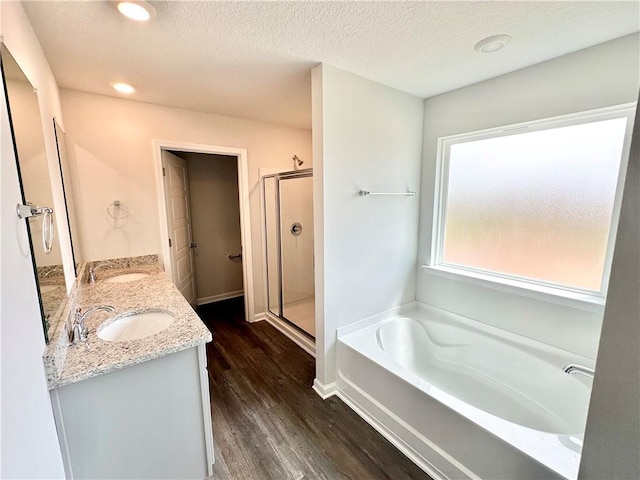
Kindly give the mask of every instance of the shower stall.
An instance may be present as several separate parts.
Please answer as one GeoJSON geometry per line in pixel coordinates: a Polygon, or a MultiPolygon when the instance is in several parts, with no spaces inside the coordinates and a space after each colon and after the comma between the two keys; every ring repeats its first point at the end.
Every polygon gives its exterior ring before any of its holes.
{"type": "Polygon", "coordinates": [[[314,266],[313,245],[313,186],[312,169],[303,169],[262,176],[262,184],[266,257],[267,309],[269,313],[286,322],[307,337],[315,338],[314,266]]]}

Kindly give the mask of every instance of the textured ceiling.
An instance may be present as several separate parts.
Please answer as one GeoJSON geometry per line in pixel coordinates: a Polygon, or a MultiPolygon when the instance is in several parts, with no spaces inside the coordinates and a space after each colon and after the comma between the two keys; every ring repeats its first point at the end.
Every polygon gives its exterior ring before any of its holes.
{"type": "Polygon", "coordinates": [[[67,1],[23,2],[60,87],[116,96],[108,82],[119,80],[136,85],[135,100],[310,129],[310,68],[322,61],[420,97],[429,97],[640,30],[640,1],[597,1],[585,2],[461,1],[383,2],[303,1],[281,2],[153,2],[158,16],[150,24],[139,24],[123,17],[106,1],[67,1]],[[512,34],[513,39],[506,49],[491,55],[479,55],[472,48],[481,38],[502,33],[512,34]]]}

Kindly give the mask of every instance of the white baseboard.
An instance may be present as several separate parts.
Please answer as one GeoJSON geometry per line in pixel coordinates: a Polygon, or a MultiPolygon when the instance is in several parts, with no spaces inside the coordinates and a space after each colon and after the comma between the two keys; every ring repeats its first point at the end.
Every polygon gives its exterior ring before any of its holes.
{"type": "Polygon", "coordinates": [[[330,384],[326,385],[322,384],[317,378],[314,379],[313,388],[316,393],[324,400],[336,394],[337,393],[336,384],[335,382],[331,382],[330,384]]]}
{"type": "Polygon", "coordinates": [[[267,312],[264,315],[264,319],[282,333],[308,353],[315,357],[315,342],[281,319],[267,312]]]}
{"type": "Polygon", "coordinates": [[[227,293],[210,296],[207,297],[197,298],[197,304],[198,306],[206,304],[239,297],[244,295],[244,290],[236,290],[238,291],[227,292],[227,293]]]}
{"type": "Polygon", "coordinates": [[[374,417],[364,410],[358,403],[345,393],[338,390],[336,393],[338,397],[363,419],[414,463],[421,469],[426,472],[429,476],[435,480],[450,480],[442,472],[434,467],[385,426],[374,417]]]}
{"type": "Polygon", "coordinates": [[[253,319],[248,319],[246,320],[250,323],[254,323],[256,322],[265,320],[265,313],[263,312],[254,314],[253,319]]]}
{"type": "Polygon", "coordinates": [[[480,480],[479,476],[467,468],[441,448],[437,444],[420,433],[360,388],[342,376],[338,372],[340,387],[335,388],[336,395],[355,412],[413,462],[435,480],[466,479],[480,480]],[[439,467],[425,457],[425,453],[428,456],[436,456],[439,467]],[[344,386],[353,392],[360,400],[347,393],[344,386]],[[369,406],[368,408],[362,405],[361,401],[369,406]],[[417,450],[423,450],[422,454],[417,450]]]}

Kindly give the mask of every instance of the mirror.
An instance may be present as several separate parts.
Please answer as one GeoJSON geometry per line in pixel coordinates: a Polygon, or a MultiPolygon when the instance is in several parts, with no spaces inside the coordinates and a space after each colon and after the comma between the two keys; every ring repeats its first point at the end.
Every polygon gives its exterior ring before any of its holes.
{"type": "MultiPolygon", "coordinates": [[[[5,87],[5,97],[7,101],[22,194],[22,203],[42,207],[53,207],[53,199],[39,106],[36,92],[3,43],[0,54],[3,79],[5,87]]],[[[55,235],[49,254],[45,253],[43,234],[44,214],[26,218],[34,269],[39,296],[45,339],[48,343],[48,327],[49,319],[61,306],[66,299],[66,291],[61,252],[59,242],[55,235]]]]}
{"type": "Polygon", "coordinates": [[[66,207],[67,221],[71,243],[74,267],[74,275],[78,276],[79,265],[82,261],[79,245],[79,237],[76,212],[71,172],[66,138],[66,134],[56,119],[53,122],[57,148],[59,164],[62,182],[63,192],[66,207]]]}

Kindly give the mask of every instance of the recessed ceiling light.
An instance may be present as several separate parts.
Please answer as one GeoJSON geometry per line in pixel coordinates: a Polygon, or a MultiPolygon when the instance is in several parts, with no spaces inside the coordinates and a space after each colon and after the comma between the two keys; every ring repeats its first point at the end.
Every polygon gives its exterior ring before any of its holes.
{"type": "Polygon", "coordinates": [[[115,90],[121,93],[126,94],[131,94],[135,92],[135,88],[132,86],[126,83],[120,82],[112,82],[111,85],[115,90]]]}
{"type": "Polygon", "coordinates": [[[509,35],[505,34],[500,34],[498,35],[491,36],[482,40],[475,44],[474,49],[480,53],[493,53],[498,51],[505,47],[511,40],[513,38],[509,35]]]}
{"type": "Polygon", "coordinates": [[[116,1],[112,2],[121,14],[133,20],[142,22],[147,21],[155,17],[156,12],[153,6],[146,1],[142,0],[125,0],[121,1],[116,1]]]}

